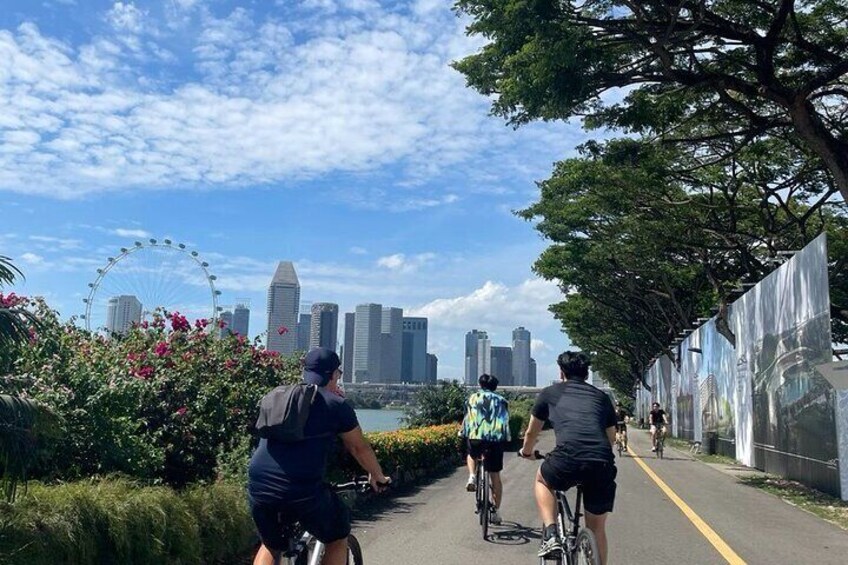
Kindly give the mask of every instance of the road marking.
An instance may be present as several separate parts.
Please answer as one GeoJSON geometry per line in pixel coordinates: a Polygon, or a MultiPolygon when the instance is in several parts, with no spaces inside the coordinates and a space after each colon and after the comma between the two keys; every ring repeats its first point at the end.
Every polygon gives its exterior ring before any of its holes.
{"type": "Polygon", "coordinates": [[[730,565],[746,565],[746,563],[738,554],[734,552],[726,542],[671,489],[628,445],[627,450],[632,457],[643,470],[671,500],[715,548],[730,565]]]}

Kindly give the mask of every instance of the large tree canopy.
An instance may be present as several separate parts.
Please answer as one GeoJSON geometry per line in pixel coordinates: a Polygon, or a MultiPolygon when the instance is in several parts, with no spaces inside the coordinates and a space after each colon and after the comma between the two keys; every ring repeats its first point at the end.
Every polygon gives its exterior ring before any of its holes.
{"type": "Polygon", "coordinates": [[[588,127],[618,127],[690,148],[693,154],[702,153],[702,143],[719,139],[727,141],[725,158],[740,146],[771,136],[794,140],[816,158],[848,200],[848,3],[841,0],[457,0],[457,10],[473,18],[467,32],[482,36],[489,42],[480,50],[455,64],[472,87],[494,98],[493,111],[516,125],[537,119],[551,120],[583,116],[588,127]]]}

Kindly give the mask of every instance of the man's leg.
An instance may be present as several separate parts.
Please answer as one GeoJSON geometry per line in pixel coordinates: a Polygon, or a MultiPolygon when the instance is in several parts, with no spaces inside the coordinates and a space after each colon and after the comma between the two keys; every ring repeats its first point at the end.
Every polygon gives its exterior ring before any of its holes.
{"type": "Polygon", "coordinates": [[[547,527],[556,523],[556,498],[554,492],[545,482],[541,474],[541,471],[537,471],[536,480],[534,488],[535,496],[539,512],[543,525],[547,527]]]}
{"type": "Polygon", "coordinates": [[[274,555],[268,550],[264,544],[260,546],[252,565],[277,565],[274,555]]]}
{"type": "Polygon", "coordinates": [[[628,443],[628,437],[627,428],[623,428],[622,430],[623,444],[625,449],[627,449],[628,443]]]}
{"type": "Polygon", "coordinates": [[[499,472],[490,472],[489,475],[491,481],[492,489],[492,500],[494,505],[496,509],[501,507],[500,506],[502,498],[503,487],[501,477],[499,472]]]}
{"type": "Polygon", "coordinates": [[[347,538],[326,544],[324,556],[322,560],[322,565],[345,565],[347,561],[348,545],[347,538]]]}
{"type": "Polygon", "coordinates": [[[467,467],[469,472],[469,476],[474,477],[476,474],[476,462],[474,458],[469,454],[466,459],[467,467]]]}
{"type": "Polygon", "coordinates": [[[585,521],[587,528],[593,532],[599,549],[601,565],[605,565],[607,561],[608,544],[605,529],[605,525],[607,514],[603,514],[597,515],[587,511],[585,511],[585,521]]]}

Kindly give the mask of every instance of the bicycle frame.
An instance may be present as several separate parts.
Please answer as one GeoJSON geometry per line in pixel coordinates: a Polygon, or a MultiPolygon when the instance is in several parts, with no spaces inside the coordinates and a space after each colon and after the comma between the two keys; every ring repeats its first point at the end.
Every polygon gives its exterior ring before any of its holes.
{"type": "Polygon", "coordinates": [[[576,489],[575,509],[573,514],[564,491],[557,491],[556,494],[558,509],[558,518],[561,537],[564,543],[563,552],[570,564],[571,557],[576,544],[576,540],[580,527],[580,520],[583,515],[581,511],[582,495],[582,489],[579,485],[576,489]]]}

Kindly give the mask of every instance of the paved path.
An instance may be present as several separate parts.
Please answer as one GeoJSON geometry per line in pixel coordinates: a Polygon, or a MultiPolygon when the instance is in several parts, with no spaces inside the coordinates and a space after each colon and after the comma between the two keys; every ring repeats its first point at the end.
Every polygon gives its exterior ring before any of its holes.
{"type": "MultiPolygon", "coordinates": [[[[483,541],[473,508],[473,495],[464,491],[466,471],[461,469],[414,492],[397,498],[392,506],[357,521],[354,530],[361,542],[367,563],[377,565],[463,565],[472,563],[513,564],[539,563],[535,558],[539,537],[538,520],[531,488],[537,464],[507,454],[504,478],[506,492],[502,512],[504,525],[491,528],[494,535],[490,541],[483,541]]],[[[645,431],[632,432],[631,446],[644,463],[745,562],[752,564],[848,564],[848,533],[768,494],[738,483],[736,479],[671,448],[667,449],[665,460],[654,460],[645,431]]],[[[632,457],[626,455],[617,462],[619,471],[616,509],[609,520],[610,564],[679,563],[706,565],[728,562],[632,457]]],[[[547,431],[540,446],[550,449],[553,438],[547,431]]]]}

